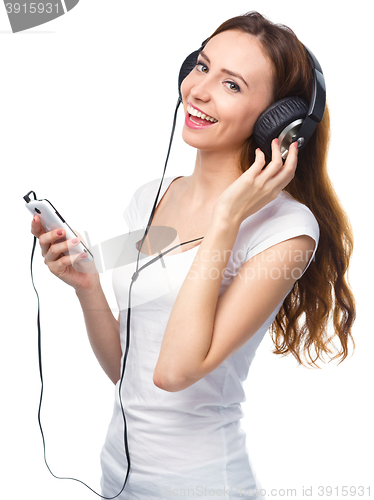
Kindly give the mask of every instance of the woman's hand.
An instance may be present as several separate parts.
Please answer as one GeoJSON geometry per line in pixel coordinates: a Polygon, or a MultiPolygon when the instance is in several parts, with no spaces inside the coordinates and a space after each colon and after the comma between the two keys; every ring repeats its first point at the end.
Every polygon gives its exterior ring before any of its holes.
{"type": "Polygon", "coordinates": [[[34,216],[32,223],[31,230],[32,234],[39,239],[39,243],[41,248],[45,263],[53,274],[72,287],[77,291],[86,290],[93,288],[100,283],[99,277],[93,261],[85,263],[80,254],[70,255],[63,255],[63,252],[75,247],[82,239],[80,235],[75,231],[79,237],[76,241],[72,240],[60,241],[64,236],[65,233],[63,228],[47,232],[42,228],[39,216],[34,216]]]}
{"type": "Polygon", "coordinates": [[[277,197],[281,190],[288,185],[293,178],[296,170],[298,151],[296,142],[291,144],[287,158],[283,165],[280,149],[277,138],[272,141],[272,160],[263,171],[265,163],[265,155],[257,148],[255,161],[247,171],[246,171],[224,191],[218,199],[214,208],[214,213],[218,213],[220,217],[223,214],[232,221],[233,220],[240,225],[242,221],[259,210],[277,197]]]}

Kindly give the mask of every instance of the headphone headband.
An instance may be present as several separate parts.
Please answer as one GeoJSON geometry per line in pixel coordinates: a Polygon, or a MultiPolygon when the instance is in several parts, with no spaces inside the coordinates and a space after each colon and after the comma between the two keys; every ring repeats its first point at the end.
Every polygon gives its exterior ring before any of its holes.
{"type": "Polygon", "coordinates": [[[326,101],[326,90],[325,81],[321,67],[318,61],[312,52],[304,45],[304,47],[310,60],[312,67],[312,90],[308,113],[299,131],[294,137],[292,142],[297,141],[299,149],[303,147],[310,138],[314,132],[318,123],[322,120],[324,113],[326,101]]]}

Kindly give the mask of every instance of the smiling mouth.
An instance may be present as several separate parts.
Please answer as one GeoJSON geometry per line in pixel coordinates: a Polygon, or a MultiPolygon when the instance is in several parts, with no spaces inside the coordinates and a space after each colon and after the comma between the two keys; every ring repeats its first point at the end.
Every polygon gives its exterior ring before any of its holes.
{"type": "Polygon", "coordinates": [[[188,128],[198,130],[204,129],[212,126],[219,121],[218,120],[210,116],[195,108],[188,102],[187,109],[185,119],[185,123],[188,128]]]}
{"type": "Polygon", "coordinates": [[[204,123],[205,120],[205,122],[216,123],[218,120],[198,110],[188,103],[187,108],[187,112],[189,113],[191,121],[194,123],[199,124],[199,125],[204,123]]]}

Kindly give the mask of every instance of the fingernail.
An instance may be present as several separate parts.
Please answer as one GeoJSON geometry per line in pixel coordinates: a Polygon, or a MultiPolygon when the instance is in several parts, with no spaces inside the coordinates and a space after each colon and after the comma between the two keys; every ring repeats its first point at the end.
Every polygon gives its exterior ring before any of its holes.
{"type": "Polygon", "coordinates": [[[84,260],[82,259],[84,259],[88,256],[87,255],[86,253],[82,253],[81,255],[80,253],[80,257],[79,255],[80,259],[84,260]]]}
{"type": "Polygon", "coordinates": [[[278,138],[275,138],[274,140],[275,144],[279,145],[279,141],[278,138]]]}
{"type": "Polygon", "coordinates": [[[294,146],[298,152],[298,142],[296,141],[292,144],[294,144],[294,146]]]}
{"type": "Polygon", "coordinates": [[[79,243],[79,239],[77,238],[75,238],[71,240],[71,243],[74,244],[74,245],[79,243]]]}
{"type": "Polygon", "coordinates": [[[59,236],[63,235],[63,230],[61,229],[57,231],[57,235],[59,235],[59,236]]]}

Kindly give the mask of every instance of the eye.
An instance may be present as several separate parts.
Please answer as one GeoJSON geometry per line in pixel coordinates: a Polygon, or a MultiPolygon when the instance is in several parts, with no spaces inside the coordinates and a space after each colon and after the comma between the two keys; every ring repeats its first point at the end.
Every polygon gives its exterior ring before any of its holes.
{"type": "Polygon", "coordinates": [[[241,90],[239,86],[234,82],[230,81],[227,81],[223,82],[227,87],[230,90],[234,92],[241,92],[241,90]]]}
{"type": "Polygon", "coordinates": [[[203,62],[199,61],[198,61],[196,65],[196,69],[199,71],[203,72],[204,73],[208,72],[208,68],[203,62]]]}

